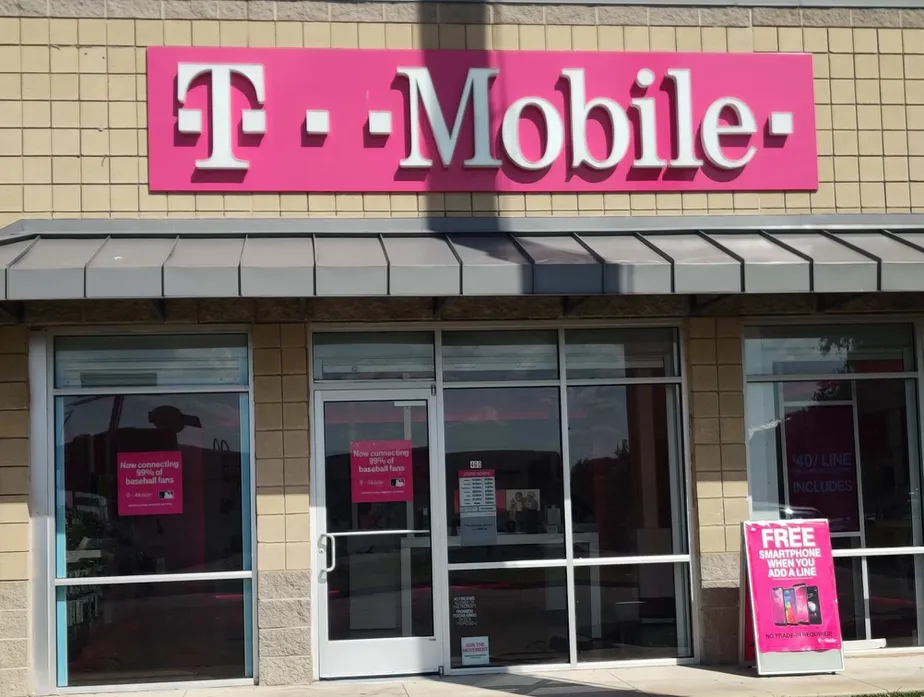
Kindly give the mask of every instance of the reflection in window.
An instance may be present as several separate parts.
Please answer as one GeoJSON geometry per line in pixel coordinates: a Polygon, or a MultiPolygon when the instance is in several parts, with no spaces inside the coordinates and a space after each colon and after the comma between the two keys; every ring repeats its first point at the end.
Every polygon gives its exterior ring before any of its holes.
{"type": "Polygon", "coordinates": [[[674,386],[657,384],[653,385],[569,387],[567,391],[571,466],[571,491],[575,557],[588,557],[685,553],[680,506],[680,446],[675,421],[679,407],[674,386]]]}
{"type": "Polygon", "coordinates": [[[249,609],[250,581],[235,580],[58,587],[58,627],[67,627],[66,666],[69,687],[139,683],[244,678],[251,660],[249,609]]]}
{"type": "Polygon", "coordinates": [[[219,393],[215,394],[111,395],[58,397],[60,446],[58,486],[65,511],[58,524],[66,542],[66,549],[58,549],[60,576],[75,577],[241,570],[245,568],[243,524],[249,491],[242,489],[242,475],[250,466],[242,455],[241,394],[219,393]]]}
{"type": "Polygon", "coordinates": [[[363,333],[325,333],[313,335],[313,379],[317,381],[358,380],[397,380],[432,379],[435,374],[434,341],[432,332],[367,332],[363,333]]]}
{"type": "Polygon", "coordinates": [[[811,396],[807,390],[791,389],[789,383],[751,383],[747,387],[750,479],[755,513],[766,519],[823,517],[829,519],[833,534],[856,537],[862,547],[913,546],[921,512],[915,513],[920,493],[915,426],[917,419],[915,381],[894,379],[849,380],[832,391],[819,386],[811,396]],[[797,392],[798,402],[787,399],[797,392]]]}
{"type": "Polygon", "coordinates": [[[491,332],[457,331],[443,333],[442,359],[444,380],[448,382],[524,380],[552,380],[558,378],[558,365],[557,332],[553,330],[543,331],[495,331],[491,332]]]}
{"type": "Polygon", "coordinates": [[[914,351],[913,330],[912,325],[880,324],[876,325],[812,325],[798,326],[786,325],[746,329],[745,354],[747,374],[751,376],[794,375],[798,374],[813,375],[914,371],[914,351]]]}
{"type": "Polygon", "coordinates": [[[168,335],[149,334],[145,335],[132,335],[81,337],[60,337],[55,340],[55,388],[147,387],[156,386],[221,385],[246,385],[249,379],[247,337],[243,335],[212,335],[208,334],[168,335]]]}
{"type": "Polygon", "coordinates": [[[919,646],[921,642],[917,615],[916,584],[920,583],[921,569],[915,574],[915,566],[921,564],[921,558],[908,555],[895,556],[869,557],[866,560],[868,566],[870,619],[872,637],[885,639],[888,647],[902,647],[919,646]]]}
{"type": "Polygon", "coordinates": [[[685,599],[688,580],[686,564],[647,564],[590,567],[582,566],[575,568],[577,647],[579,661],[629,660],[686,657],[692,654],[689,607],[685,599]]]}
{"type": "Polygon", "coordinates": [[[559,392],[555,387],[519,388],[454,389],[446,391],[444,409],[450,563],[503,561],[513,559],[564,558],[563,497],[559,392]],[[476,469],[493,475],[494,512],[486,511],[488,522],[482,521],[476,530],[468,517],[462,517],[460,491],[471,492],[466,474],[476,469]]]}
{"type": "Polygon", "coordinates": [[[663,377],[678,375],[677,346],[674,329],[587,329],[567,330],[565,334],[566,372],[568,379],[597,379],[663,377]]]}
{"type": "Polygon", "coordinates": [[[528,568],[461,571],[449,571],[450,652],[452,668],[561,663],[569,661],[568,619],[565,568],[528,568]],[[477,642],[477,650],[470,649],[477,642]]]}

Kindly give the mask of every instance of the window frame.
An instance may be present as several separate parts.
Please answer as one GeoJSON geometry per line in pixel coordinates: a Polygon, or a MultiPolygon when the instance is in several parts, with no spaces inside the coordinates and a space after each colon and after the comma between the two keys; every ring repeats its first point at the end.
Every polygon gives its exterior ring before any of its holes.
{"type": "MultiPolygon", "coordinates": [[[[520,669],[538,670],[566,667],[587,669],[644,665],[696,663],[702,654],[698,607],[700,603],[698,555],[693,553],[695,524],[692,479],[688,377],[686,358],[688,335],[684,320],[656,318],[620,321],[598,320],[434,321],[384,323],[315,323],[308,326],[308,364],[313,365],[314,334],[394,332],[432,332],[435,350],[435,378],[403,380],[317,381],[309,375],[309,391],[367,390],[429,387],[436,398],[436,410],[432,417],[437,421],[438,442],[436,456],[445,463],[444,391],[456,389],[511,387],[558,387],[559,395],[564,508],[562,512],[566,555],[560,559],[517,560],[493,563],[453,563],[434,570],[434,580],[447,588],[450,571],[558,567],[566,569],[569,624],[569,661],[563,664],[527,665],[520,669]],[[672,517],[672,534],[683,536],[685,553],[647,556],[616,556],[582,559],[574,558],[571,503],[570,450],[568,440],[567,387],[579,385],[632,385],[657,383],[674,385],[673,396],[680,410],[673,413],[677,433],[676,462],[670,464],[681,490],[671,492],[680,508],[679,514],[672,517]],[[581,566],[639,565],[656,563],[686,567],[686,578],[675,589],[675,602],[685,604],[684,615],[678,614],[678,627],[688,635],[690,655],[678,658],[634,660],[578,661],[577,652],[574,568],[581,566]],[[481,331],[490,332],[544,330],[555,330],[557,339],[558,373],[556,379],[537,379],[445,382],[443,372],[443,334],[457,331],[481,331]],[[673,329],[675,342],[675,375],[665,377],[629,378],[567,379],[565,360],[565,334],[568,329],[637,329],[673,329]]],[[[442,615],[444,663],[446,673],[459,675],[518,671],[516,667],[451,668],[450,612],[448,604],[434,610],[442,615]]],[[[430,483],[441,492],[446,492],[446,469],[438,467],[441,479],[430,483]]],[[[441,520],[440,540],[434,539],[434,544],[445,544],[446,520],[441,520]]],[[[311,569],[319,568],[318,553],[313,544],[311,569]]],[[[312,473],[317,474],[318,459],[312,446],[312,473]]],[[[316,595],[317,583],[311,583],[312,603],[321,602],[316,595]]],[[[319,676],[317,654],[312,657],[314,677],[319,676]]],[[[314,530],[316,511],[311,509],[311,525],[314,530]]],[[[317,476],[311,476],[311,497],[317,476]]],[[[313,641],[317,635],[317,627],[312,627],[313,641]]]]}
{"type": "Polygon", "coordinates": [[[130,691],[179,687],[204,688],[255,684],[259,676],[256,528],[256,480],[254,442],[253,349],[252,328],[248,325],[147,326],[95,325],[57,328],[30,332],[28,361],[30,386],[30,497],[35,508],[32,518],[33,630],[32,653],[36,694],[68,694],[93,693],[103,689],[111,691],[130,691]],[[233,571],[160,574],[117,577],[57,578],[57,478],[58,474],[57,403],[59,397],[91,393],[121,395],[205,393],[232,393],[241,395],[247,407],[246,420],[242,419],[241,430],[246,449],[242,456],[242,478],[249,488],[244,524],[244,569],[233,571]],[[85,585],[118,585],[221,580],[237,580],[243,582],[245,601],[251,606],[245,614],[246,640],[245,666],[253,676],[226,680],[205,680],[107,684],[84,686],[59,686],[59,646],[66,646],[66,637],[59,639],[57,621],[57,589],[85,585]],[[246,336],[247,378],[246,383],[230,385],[117,387],[82,388],[55,387],[55,340],[60,337],[123,336],[179,336],[200,334],[246,336]]]}
{"type": "MultiPolygon", "coordinates": [[[[924,412],[924,393],[924,363],[924,319],[919,315],[896,313],[874,316],[847,314],[840,316],[759,316],[743,318],[740,340],[742,360],[741,368],[744,391],[744,415],[745,429],[749,421],[747,390],[751,384],[770,385],[779,393],[779,386],[787,382],[835,381],[844,382],[858,382],[866,380],[895,380],[912,381],[915,388],[916,422],[909,420],[909,429],[913,424],[920,486],[924,489],[924,412]],[[766,327],[820,325],[827,327],[866,325],[893,325],[902,324],[910,326],[915,369],[901,372],[822,374],[749,375],[746,362],[747,331],[766,327]]],[[[848,558],[860,560],[864,581],[860,589],[862,601],[867,609],[865,619],[867,638],[863,640],[845,641],[845,649],[848,653],[888,648],[889,652],[920,651],[924,643],[923,637],[919,646],[905,647],[887,647],[885,639],[870,638],[871,622],[868,610],[869,588],[867,577],[867,559],[871,557],[907,556],[913,560],[916,571],[915,593],[916,597],[918,636],[924,637],[924,542],[918,545],[891,547],[863,547],[833,549],[832,556],[836,559],[848,558]]],[[[754,499],[752,489],[752,460],[750,439],[745,435],[745,443],[748,483],[748,513],[750,519],[755,515],[754,499]]],[[[924,536],[924,519],[920,519],[916,529],[918,535],[924,536]]],[[[919,503],[918,515],[924,517],[924,512],[919,503]]],[[[862,521],[862,499],[860,500],[860,513],[862,521]]],[[[911,446],[912,434],[907,434],[911,446]]],[[[858,495],[862,495],[862,481],[858,495]]]]}

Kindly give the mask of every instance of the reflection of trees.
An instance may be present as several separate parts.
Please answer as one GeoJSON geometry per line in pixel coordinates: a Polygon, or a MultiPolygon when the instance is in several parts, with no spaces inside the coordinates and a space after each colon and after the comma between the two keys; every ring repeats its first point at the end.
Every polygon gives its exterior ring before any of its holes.
{"type": "Polygon", "coordinates": [[[572,466],[571,475],[572,515],[576,523],[595,522],[594,508],[595,490],[600,486],[599,477],[605,477],[613,488],[608,491],[631,492],[632,482],[630,465],[631,459],[628,439],[622,439],[610,456],[581,458],[572,466]]]}

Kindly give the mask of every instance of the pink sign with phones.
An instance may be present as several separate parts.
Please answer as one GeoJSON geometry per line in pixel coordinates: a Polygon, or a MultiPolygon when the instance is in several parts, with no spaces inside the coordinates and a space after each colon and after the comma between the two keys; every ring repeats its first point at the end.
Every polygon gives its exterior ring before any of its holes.
{"type": "Polygon", "coordinates": [[[744,532],[753,626],[758,654],[794,652],[841,650],[842,641],[829,526],[827,520],[796,520],[767,522],[745,522],[744,532]]]}

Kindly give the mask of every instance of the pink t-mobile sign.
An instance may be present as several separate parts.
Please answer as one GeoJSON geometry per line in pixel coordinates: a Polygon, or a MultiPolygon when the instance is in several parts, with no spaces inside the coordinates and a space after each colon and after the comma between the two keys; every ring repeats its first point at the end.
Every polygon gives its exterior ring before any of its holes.
{"type": "Polygon", "coordinates": [[[579,192],[815,190],[818,184],[812,58],[804,54],[766,54],[438,51],[155,47],[148,49],[147,66],[150,188],[155,191],[278,192],[579,192]]]}
{"type": "Polygon", "coordinates": [[[182,454],[178,451],[166,451],[162,452],[117,453],[117,476],[118,510],[119,516],[161,515],[175,515],[183,513],[183,487],[182,454]]]}

